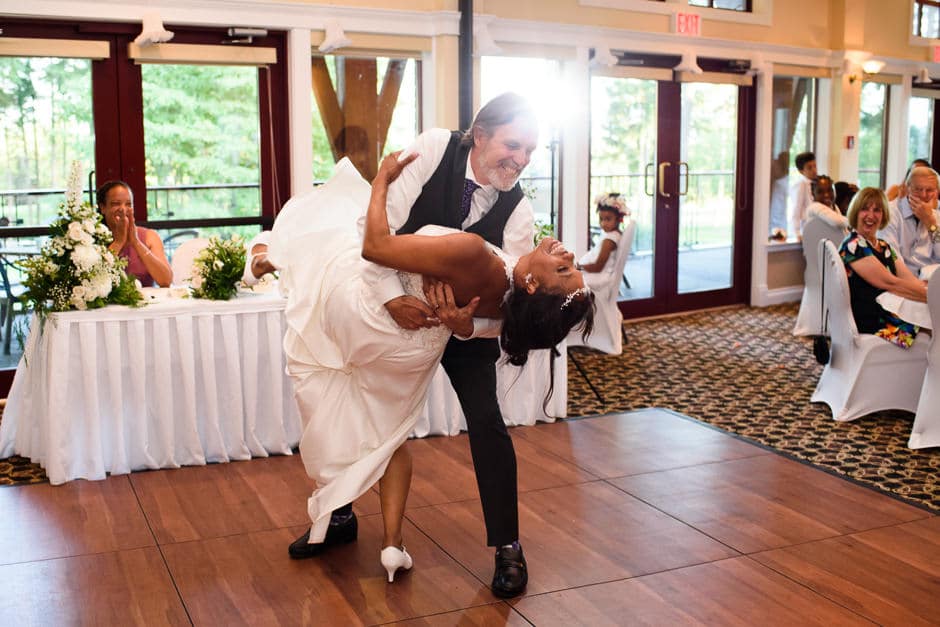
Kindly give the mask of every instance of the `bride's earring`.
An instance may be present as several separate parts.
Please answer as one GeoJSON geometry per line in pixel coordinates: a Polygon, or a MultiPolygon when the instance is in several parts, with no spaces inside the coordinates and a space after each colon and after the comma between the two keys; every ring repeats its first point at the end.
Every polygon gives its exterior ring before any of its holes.
{"type": "Polygon", "coordinates": [[[524,279],[526,287],[529,287],[532,280],[532,275],[531,273],[527,273],[524,277],[524,279]]]}

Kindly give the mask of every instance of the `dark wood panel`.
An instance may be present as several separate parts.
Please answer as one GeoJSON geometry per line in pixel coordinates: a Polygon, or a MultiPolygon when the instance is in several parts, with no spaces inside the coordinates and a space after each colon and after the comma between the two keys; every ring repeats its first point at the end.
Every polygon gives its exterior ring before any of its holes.
{"type": "Polygon", "coordinates": [[[610,482],[631,494],[744,553],[790,545],[926,517],[926,512],[777,455],[776,454],[615,479],[610,482]]]}
{"type": "MultiPolygon", "coordinates": [[[[734,551],[603,482],[591,483],[528,492],[520,495],[520,535],[530,572],[527,594],[536,594],[619,579],[739,555],[734,551]]],[[[409,511],[408,518],[484,582],[490,582],[493,570],[493,549],[485,547],[483,522],[478,501],[466,501],[409,511]]]]}
{"type": "Polygon", "coordinates": [[[150,548],[0,566],[0,575],[4,582],[0,600],[0,614],[4,625],[138,625],[144,627],[155,625],[190,625],[189,621],[158,550],[150,548]]]}
{"type": "Polygon", "coordinates": [[[289,559],[285,547],[298,529],[284,529],[241,536],[236,542],[228,537],[163,547],[170,570],[193,620],[196,625],[340,625],[373,624],[436,614],[493,602],[489,592],[460,565],[409,523],[403,529],[406,547],[416,563],[411,571],[398,573],[394,583],[389,584],[379,560],[382,534],[380,516],[362,516],[360,520],[359,541],[333,548],[316,558],[298,561],[289,559]]]}
{"type": "Polygon", "coordinates": [[[59,486],[44,484],[0,488],[0,563],[14,563],[151,546],[155,543],[126,475],[102,481],[75,481],[59,486]]]}
{"type": "Polygon", "coordinates": [[[873,624],[850,611],[746,558],[741,557],[613,583],[569,590],[523,599],[513,607],[535,625],[546,626],[579,624],[592,626],[634,624],[657,625],[699,624],[704,625],[821,625],[868,625],[873,624]]]}
{"type": "Polygon", "coordinates": [[[762,449],[663,410],[644,410],[583,420],[568,421],[542,426],[538,429],[516,430],[520,437],[600,477],[607,478],[751,456],[768,454],[762,449]]]}
{"type": "Polygon", "coordinates": [[[838,538],[757,554],[755,559],[833,600],[881,624],[906,625],[936,625],[940,612],[940,518],[934,516],[923,520],[838,538]]]}

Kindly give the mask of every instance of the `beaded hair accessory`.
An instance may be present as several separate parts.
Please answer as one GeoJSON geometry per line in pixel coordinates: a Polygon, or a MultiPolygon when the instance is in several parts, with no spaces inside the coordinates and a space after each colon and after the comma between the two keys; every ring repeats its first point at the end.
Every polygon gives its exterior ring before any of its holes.
{"type": "Polygon", "coordinates": [[[561,309],[565,309],[575,299],[580,296],[586,296],[592,292],[588,286],[583,287],[573,291],[567,295],[564,301],[561,306],[561,309]]]}

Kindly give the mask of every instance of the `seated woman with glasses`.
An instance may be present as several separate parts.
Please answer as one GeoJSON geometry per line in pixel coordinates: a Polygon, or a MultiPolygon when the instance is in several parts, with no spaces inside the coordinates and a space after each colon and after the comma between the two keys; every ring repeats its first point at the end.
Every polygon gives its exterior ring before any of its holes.
{"type": "Polygon", "coordinates": [[[143,287],[152,287],[155,283],[161,287],[168,287],[172,280],[172,271],[164,251],[162,240],[156,232],[150,229],[136,226],[133,208],[133,194],[128,184],[121,181],[108,181],[97,190],[97,206],[113,236],[113,241],[109,246],[111,253],[129,260],[125,271],[139,280],[143,287]]]}

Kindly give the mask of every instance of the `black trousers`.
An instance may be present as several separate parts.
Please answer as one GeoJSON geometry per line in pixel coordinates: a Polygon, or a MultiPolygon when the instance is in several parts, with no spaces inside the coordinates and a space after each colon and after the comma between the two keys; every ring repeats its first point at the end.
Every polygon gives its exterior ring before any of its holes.
{"type": "Polygon", "coordinates": [[[452,337],[443,353],[442,364],[452,383],[466,418],[472,457],[485,521],[488,546],[501,546],[518,540],[518,510],[516,458],[511,438],[504,423],[497,401],[496,362],[500,355],[498,339],[475,339],[463,341],[452,337]]]}

